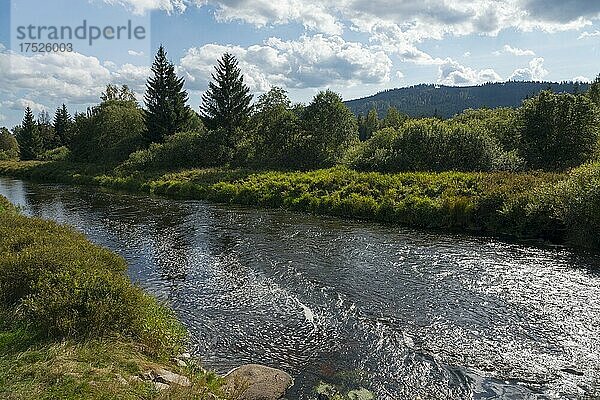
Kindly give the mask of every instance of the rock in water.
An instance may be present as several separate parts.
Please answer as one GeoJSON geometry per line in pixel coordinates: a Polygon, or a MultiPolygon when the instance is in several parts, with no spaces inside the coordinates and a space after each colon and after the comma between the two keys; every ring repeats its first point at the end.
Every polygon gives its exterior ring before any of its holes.
{"type": "Polygon", "coordinates": [[[255,364],[247,364],[234,369],[227,374],[224,378],[225,382],[224,389],[231,396],[241,400],[277,400],[283,397],[287,389],[293,385],[293,380],[291,376],[285,372],[277,369],[255,364]]]}

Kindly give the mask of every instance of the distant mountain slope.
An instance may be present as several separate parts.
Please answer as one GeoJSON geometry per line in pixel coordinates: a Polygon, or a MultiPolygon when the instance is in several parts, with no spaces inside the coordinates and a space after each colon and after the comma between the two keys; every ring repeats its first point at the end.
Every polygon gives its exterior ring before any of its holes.
{"type": "Polygon", "coordinates": [[[384,116],[390,106],[394,106],[400,111],[414,117],[425,116],[437,116],[448,118],[469,108],[478,108],[515,107],[520,105],[525,98],[535,95],[543,90],[550,88],[555,92],[561,92],[572,93],[577,90],[584,91],[588,89],[588,84],[578,84],[572,82],[561,83],[541,82],[506,82],[502,83],[490,83],[479,86],[461,87],[454,87],[426,84],[403,88],[387,90],[368,97],[344,102],[354,113],[366,115],[372,108],[376,108],[380,117],[384,116]],[[579,89],[575,88],[579,85],[579,89]]]}

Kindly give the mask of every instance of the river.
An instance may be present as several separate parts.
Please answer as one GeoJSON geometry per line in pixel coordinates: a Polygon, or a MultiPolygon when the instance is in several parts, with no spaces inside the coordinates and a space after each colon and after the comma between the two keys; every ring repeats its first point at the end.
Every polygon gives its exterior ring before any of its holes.
{"type": "Polygon", "coordinates": [[[263,210],[100,191],[91,188],[31,183],[0,177],[0,193],[22,207],[24,213],[72,225],[97,243],[116,251],[128,261],[130,278],[173,308],[191,333],[191,350],[205,365],[222,373],[243,363],[260,363],[284,369],[296,378],[289,399],[313,399],[313,389],[321,380],[347,390],[366,388],[380,399],[575,399],[600,397],[600,260],[597,254],[571,251],[562,247],[508,242],[492,238],[427,232],[395,226],[299,214],[277,210],[263,210]]]}

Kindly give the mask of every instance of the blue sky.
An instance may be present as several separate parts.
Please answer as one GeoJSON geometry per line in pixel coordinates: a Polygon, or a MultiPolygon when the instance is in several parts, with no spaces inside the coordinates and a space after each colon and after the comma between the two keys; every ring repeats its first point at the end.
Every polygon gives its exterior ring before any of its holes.
{"type": "Polygon", "coordinates": [[[254,93],[260,94],[274,85],[284,87],[294,101],[307,102],[317,91],[329,88],[341,93],[345,99],[366,96],[385,89],[424,83],[471,85],[503,80],[592,80],[600,71],[600,1],[578,0],[384,0],[60,0],[0,0],[0,125],[13,126],[22,118],[23,107],[29,105],[37,112],[47,110],[51,113],[64,101],[72,111],[81,110],[97,101],[104,86],[109,83],[129,84],[141,100],[153,53],[160,44],[164,44],[169,56],[185,79],[192,107],[198,106],[216,59],[226,50],[238,57],[247,82],[254,93]],[[20,44],[32,40],[17,38],[17,26],[80,26],[83,21],[100,28],[121,26],[131,20],[133,26],[141,26],[148,33],[143,40],[117,40],[99,39],[91,46],[84,40],[38,40],[46,42],[72,42],[74,52],[35,54],[22,52],[20,44]]]}

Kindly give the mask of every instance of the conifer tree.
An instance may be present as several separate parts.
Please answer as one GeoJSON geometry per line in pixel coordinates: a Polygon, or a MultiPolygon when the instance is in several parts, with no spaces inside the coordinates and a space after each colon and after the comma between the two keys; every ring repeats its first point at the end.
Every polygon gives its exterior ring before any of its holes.
{"type": "Polygon", "coordinates": [[[365,126],[365,133],[364,131],[365,136],[360,139],[362,140],[368,140],[379,128],[380,122],[378,116],[377,110],[374,108],[372,108],[367,115],[365,122],[364,120],[365,126]]]}
{"type": "Polygon", "coordinates": [[[188,99],[188,94],[183,88],[185,82],[183,78],[179,78],[176,74],[174,65],[168,60],[163,46],[161,45],[158,50],[153,64],[151,69],[153,76],[148,79],[146,87],[145,104],[147,109],[145,115],[147,141],[160,143],[169,135],[182,131],[188,122],[191,114],[189,107],[185,105],[188,99]]]}
{"type": "Polygon", "coordinates": [[[30,107],[26,107],[24,118],[21,126],[17,130],[17,141],[18,141],[21,153],[21,159],[28,160],[36,159],[42,151],[43,147],[43,143],[39,131],[38,126],[33,113],[30,107]]]}
{"type": "Polygon", "coordinates": [[[209,83],[209,87],[202,97],[201,115],[206,125],[211,129],[220,128],[225,130],[227,135],[231,135],[236,128],[241,128],[245,124],[249,117],[252,109],[251,104],[252,96],[248,87],[244,82],[242,74],[235,57],[229,53],[225,53],[219,61],[212,76],[213,81],[209,83]]]}
{"type": "Polygon", "coordinates": [[[53,123],[54,130],[60,146],[67,145],[68,143],[68,133],[70,129],[72,121],[66,106],[63,102],[62,107],[57,108],[54,118],[53,123]]]}
{"type": "Polygon", "coordinates": [[[596,106],[600,107],[600,75],[598,75],[592,83],[589,88],[587,94],[588,98],[593,101],[596,105],[596,106]]]}

